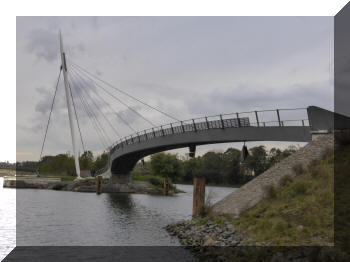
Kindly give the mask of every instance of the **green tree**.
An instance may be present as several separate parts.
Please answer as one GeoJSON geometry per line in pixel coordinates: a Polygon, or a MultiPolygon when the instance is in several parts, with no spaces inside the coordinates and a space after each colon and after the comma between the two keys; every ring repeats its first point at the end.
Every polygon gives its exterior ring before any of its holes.
{"type": "Polygon", "coordinates": [[[184,168],[184,172],[183,181],[186,182],[192,182],[194,177],[199,176],[200,172],[201,160],[200,156],[196,158],[191,158],[187,160],[184,160],[183,164],[184,168]]]}
{"type": "Polygon", "coordinates": [[[183,168],[182,163],[177,157],[177,155],[175,155],[167,153],[159,153],[151,155],[150,168],[151,166],[151,172],[153,175],[165,177],[169,177],[173,182],[177,182],[181,181],[181,177],[183,176],[183,168]]]}
{"type": "Polygon", "coordinates": [[[223,183],[222,169],[223,165],[223,153],[211,152],[207,152],[207,153],[202,156],[202,157],[199,174],[205,177],[208,183],[213,183],[218,184],[223,183]]]}
{"type": "Polygon", "coordinates": [[[92,170],[94,162],[93,155],[94,154],[90,151],[85,151],[79,158],[79,162],[81,170],[92,170]]]}
{"type": "Polygon", "coordinates": [[[223,156],[223,169],[222,173],[224,178],[225,183],[232,184],[240,184],[242,183],[246,180],[241,167],[241,151],[233,148],[228,148],[225,152],[223,156]]]}
{"type": "Polygon", "coordinates": [[[67,172],[68,175],[76,175],[75,168],[74,157],[67,154],[58,154],[60,155],[52,156],[44,156],[39,163],[39,172],[42,173],[47,173],[58,174],[62,173],[67,172]]]}
{"type": "Polygon", "coordinates": [[[246,160],[246,165],[249,169],[254,170],[255,174],[255,175],[259,175],[265,171],[269,166],[268,160],[267,158],[267,154],[266,150],[264,146],[258,146],[250,149],[249,152],[250,153],[246,160]]]}
{"type": "Polygon", "coordinates": [[[93,172],[95,172],[106,167],[108,163],[108,160],[109,156],[107,152],[103,152],[101,155],[97,156],[97,157],[93,165],[93,172]]]}

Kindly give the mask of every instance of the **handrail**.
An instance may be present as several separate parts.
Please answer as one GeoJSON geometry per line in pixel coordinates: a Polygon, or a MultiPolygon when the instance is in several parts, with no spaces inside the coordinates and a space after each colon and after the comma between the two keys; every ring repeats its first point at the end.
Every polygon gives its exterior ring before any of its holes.
{"type": "Polygon", "coordinates": [[[302,126],[305,126],[305,120],[309,124],[309,119],[296,119],[294,120],[290,119],[282,120],[280,114],[281,111],[289,111],[306,110],[307,108],[286,108],[282,109],[276,109],[253,111],[230,113],[208,116],[194,118],[181,121],[171,122],[171,123],[139,131],[115,141],[107,150],[112,150],[115,146],[122,147],[131,144],[139,143],[145,141],[155,138],[166,136],[178,133],[193,132],[204,130],[215,129],[219,128],[223,129],[227,128],[254,127],[265,127],[266,124],[275,123],[282,127],[285,122],[301,122],[302,126]],[[277,120],[267,121],[262,121],[258,115],[258,113],[263,113],[265,112],[276,112],[277,120]],[[239,116],[243,114],[253,114],[253,118],[255,118],[256,122],[250,122],[250,116],[239,116]],[[236,116],[233,118],[222,118],[229,115],[236,116]],[[215,120],[208,120],[208,118],[215,118],[219,118],[215,120]],[[195,122],[200,119],[204,120],[201,122],[195,122]]]}

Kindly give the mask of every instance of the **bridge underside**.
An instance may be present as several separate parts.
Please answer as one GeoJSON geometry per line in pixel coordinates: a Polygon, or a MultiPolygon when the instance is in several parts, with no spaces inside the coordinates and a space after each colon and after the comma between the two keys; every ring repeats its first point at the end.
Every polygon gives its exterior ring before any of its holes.
{"type": "Polygon", "coordinates": [[[194,132],[189,132],[176,134],[155,138],[145,141],[134,143],[121,148],[114,148],[111,150],[110,161],[110,166],[112,174],[117,175],[126,175],[130,173],[137,162],[140,159],[151,154],[168,150],[188,147],[192,145],[201,145],[232,142],[255,141],[274,141],[307,142],[311,141],[311,136],[310,127],[306,126],[291,126],[281,127],[249,127],[239,128],[211,129],[194,132]]]}

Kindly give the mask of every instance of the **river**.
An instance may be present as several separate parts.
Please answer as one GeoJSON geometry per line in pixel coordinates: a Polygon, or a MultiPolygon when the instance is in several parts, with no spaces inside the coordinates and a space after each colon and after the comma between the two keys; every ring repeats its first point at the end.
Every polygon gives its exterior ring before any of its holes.
{"type": "MultiPolygon", "coordinates": [[[[14,209],[17,201],[17,246],[155,246],[180,246],[178,239],[169,235],[164,228],[167,224],[181,220],[190,218],[192,210],[192,195],[193,185],[177,185],[177,187],[185,192],[170,197],[140,194],[104,194],[98,195],[91,193],[82,193],[61,191],[26,189],[20,189],[14,194],[15,190],[3,188],[1,198],[2,203],[0,211],[0,229],[1,233],[0,246],[8,246],[0,252],[0,259],[15,242],[14,213],[14,209]]],[[[235,188],[206,186],[206,192],[213,204],[235,190],[235,188]]]]}

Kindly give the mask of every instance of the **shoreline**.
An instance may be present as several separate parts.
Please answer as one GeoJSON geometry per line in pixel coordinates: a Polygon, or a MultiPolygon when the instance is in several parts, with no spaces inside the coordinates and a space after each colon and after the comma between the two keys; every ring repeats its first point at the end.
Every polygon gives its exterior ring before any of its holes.
{"type": "Polygon", "coordinates": [[[201,261],[216,261],[220,262],[231,261],[263,261],[267,262],[286,261],[304,262],[313,261],[337,261],[333,259],[329,260],[334,254],[335,250],[333,246],[276,246],[270,243],[256,243],[240,231],[236,230],[235,226],[222,217],[211,218],[205,217],[203,218],[198,217],[170,224],[164,228],[171,236],[176,236],[184,247],[190,250],[193,255],[201,261]]]}
{"type": "MultiPolygon", "coordinates": [[[[91,193],[96,193],[97,188],[96,179],[84,179],[77,181],[65,181],[60,178],[30,177],[4,177],[3,188],[30,189],[40,189],[62,191],[82,192],[91,193]]],[[[102,193],[125,193],[148,194],[163,194],[163,189],[155,186],[148,182],[144,181],[132,181],[125,183],[118,183],[114,184],[109,181],[109,179],[104,179],[102,186],[102,193]]],[[[177,190],[174,192],[169,192],[169,195],[183,192],[178,190],[177,190]]]]}

